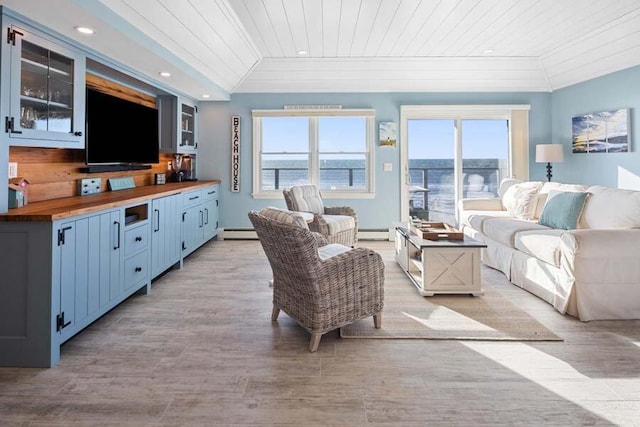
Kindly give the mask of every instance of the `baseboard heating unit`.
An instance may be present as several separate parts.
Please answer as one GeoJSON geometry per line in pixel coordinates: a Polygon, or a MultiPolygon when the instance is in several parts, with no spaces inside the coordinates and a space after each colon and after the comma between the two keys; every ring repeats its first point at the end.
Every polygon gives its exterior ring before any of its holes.
{"type": "MultiPolygon", "coordinates": [[[[221,240],[257,240],[257,234],[253,229],[247,228],[224,228],[219,230],[218,238],[221,240]]],[[[390,240],[392,229],[366,229],[358,231],[358,240],[390,240]]]]}

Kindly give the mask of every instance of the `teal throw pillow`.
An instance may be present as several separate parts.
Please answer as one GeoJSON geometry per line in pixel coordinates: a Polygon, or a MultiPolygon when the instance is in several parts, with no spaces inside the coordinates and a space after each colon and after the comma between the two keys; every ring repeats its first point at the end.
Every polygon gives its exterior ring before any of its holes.
{"type": "Polygon", "coordinates": [[[576,229],[578,221],[584,207],[588,193],[582,192],[564,192],[554,190],[550,191],[545,205],[539,219],[538,223],[552,228],[569,230],[576,229]]]}

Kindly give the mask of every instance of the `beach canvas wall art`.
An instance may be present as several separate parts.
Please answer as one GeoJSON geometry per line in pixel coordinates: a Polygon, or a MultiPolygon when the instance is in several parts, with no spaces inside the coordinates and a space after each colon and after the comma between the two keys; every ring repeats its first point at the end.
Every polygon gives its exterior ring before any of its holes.
{"type": "Polygon", "coordinates": [[[395,122],[379,122],[379,146],[395,147],[397,142],[397,126],[395,122]]]}
{"type": "Polygon", "coordinates": [[[618,153],[630,151],[629,118],[629,109],[620,109],[618,110],[600,112],[573,117],[572,120],[573,137],[572,144],[573,153],[618,153]]]}

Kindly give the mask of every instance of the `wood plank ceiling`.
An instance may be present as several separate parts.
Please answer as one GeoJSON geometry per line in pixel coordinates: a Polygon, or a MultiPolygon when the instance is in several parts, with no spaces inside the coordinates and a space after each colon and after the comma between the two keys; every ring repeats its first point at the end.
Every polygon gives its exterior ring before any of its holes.
{"type": "Polygon", "coordinates": [[[210,99],[227,99],[232,92],[439,92],[551,91],[605,74],[640,64],[640,0],[634,0],[442,0],[6,0],[3,4],[58,32],[87,46],[155,81],[160,82],[196,99],[205,93],[213,94],[210,99]],[[76,34],[73,25],[94,25],[99,30],[90,38],[76,34]],[[162,68],[172,72],[171,78],[163,81],[157,77],[162,68]]]}
{"type": "Polygon", "coordinates": [[[440,0],[229,0],[264,59],[234,90],[238,92],[411,91],[549,91],[614,71],[640,64],[640,2],[636,0],[605,2],[597,0],[440,0]],[[301,49],[308,53],[299,56],[301,49]]]}

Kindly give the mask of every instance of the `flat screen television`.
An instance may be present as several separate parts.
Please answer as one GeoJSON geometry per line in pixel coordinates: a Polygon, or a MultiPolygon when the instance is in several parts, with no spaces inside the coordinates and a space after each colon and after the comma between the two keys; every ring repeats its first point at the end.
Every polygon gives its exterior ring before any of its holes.
{"type": "Polygon", "coordinates": [[[107,164],[116,165],[147,164],[159,162],[159,125],[158,110],[94,90],[87,88],[86,105],[86,165],[94,165],[107,164]]]}

